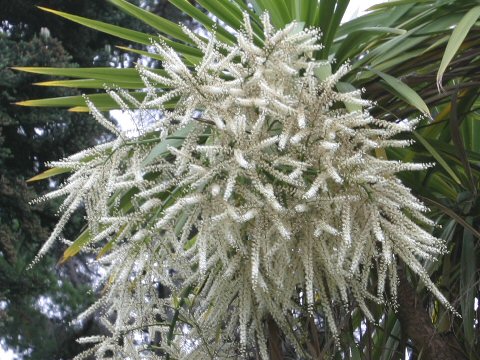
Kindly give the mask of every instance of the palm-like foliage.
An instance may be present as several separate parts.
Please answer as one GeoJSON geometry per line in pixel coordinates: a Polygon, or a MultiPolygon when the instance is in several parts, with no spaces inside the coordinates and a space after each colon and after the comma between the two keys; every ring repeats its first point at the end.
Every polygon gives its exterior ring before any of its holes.
{"type": "MultiPolygon", "coordinates": [[[[429,352],[428,341],[415,331],[415,326],[429,326],[433,332],[426,334],[445,333],[441,340],[450,348],[455,348],[456,356],[477,359],[480,352],[479,314],[473,307],[479,296],[478,251],[479,223],[478,180],[480,169],[480,149],[478,109],[479,82],[478,75],[480,39],[477,23],[480,12],[477,1],[395,1],[376,6],[371,13],[343,24],[341,20],[349,1],[317,0],[278,1],[270,0],[250,1],[251,7],[246,6],[243,0],[224,1],[196,0],[196,6],[185,0],[169,0],[172,4],[188,14],[210,31],[215,30],[219,39],[226,43],[233,43],[234,37],[225,27],[218,25],[205,12],[210,13],[226,25],[238,30],[243,20],[243,10],[250,14],[257,43],[262,43],[260,13],[268,11],[275,26],[280,28],[294,20],[322,29],[324,48],[315,55],[320,59],[335,59],[331,69],[325,68],[327,75],[349,59],[353,69],[338,85],[339,92],[364,87],[366,97],[377,102],[372,114],[393,121],[423,115],[424,119],[414,134],[415,145],[406,149],[395,149],[377,153],[378,157],[436,164],[421,174],[405,174],[402,179],[434,210],[429,214],[443,226],[434,231],[448,242],[449,253],[436,262],[427,265],[433,278],[462,315],[462,319],[456,318],[442,308],[412,275],[405,271],[401,282],[400,307],[411,305],[412,298],[424,306],[397,313],[382,306],[372,308],[379,324],[369,324],[356,309],[339,310],[343,315],[341,344],[343,349],[339,352],[322,334],[325,329],[320,325],[312,334],[310,345],[319,355],[335,354],[340,357],[387,359],[400,357],[407,349],[422,358],[435,358],[429,352]],[[414,293],[408,283],[416,288],[414,293]]],[[[187,64],[197,65],[201,53],[179,26],[121,0],[110,0],[114,5],[151,26],[153,35],[140,33],[68,14],[48,10],[66,18],[133,42],[150,45],[151,39],[164,41],[181,55],[187,64]]],[[[48,75],[65,76],[73,79],[44,82],[40,85],[102,89],[106,85],[129,89],[135,98],[142,100],[144,84],[134,69],[71,69],[23,68],[22,70],[48,75]]],[[[33,106],[65,106],[74,111],[88,110],[82,96],[59,99],[31,100],[21,104],[33,106]]],[[[100,110],[107,110],[119,107],[109,95],[100,93],[88,96],[100,110]]],[[[89,240],[87,231],[65,252],[64,260],[78,252],[89,240]]],[[[159,144],[152,152],[152,156],[159,156],[163,145],[159,144]]],[[[53,170],[37,179],[53,175],[60,170],[53,170]]],[[[124,207],[132,206],[127,198],[123,197],[124,207]]],[[[105,253],[112,247],[110,243],[105,246],[105,253]]],[[[158,59],[158,55],[140,53],[158,59]]],[[[163,70],[156,68],[155,73],[164,74],[163,70]]],[[[181,300],[178,306],[186,306],[181,300]]]]}

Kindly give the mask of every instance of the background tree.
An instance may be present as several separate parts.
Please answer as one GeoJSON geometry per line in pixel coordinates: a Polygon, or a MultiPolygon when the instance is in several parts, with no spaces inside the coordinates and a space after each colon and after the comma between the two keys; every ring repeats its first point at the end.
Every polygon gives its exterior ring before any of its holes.
{"type": "MultiPolygon", "coordinates": [[[[107,1],[94,0],[89,2],[70,0],[29,0],[15,1],[1,0],[2,12],[2,26],[3,32],[8,33],[11,40],[28,39],[39,33],[42,28],[48,28],[53,37],[60,41],[68,54],[72,56],[73,62],[81,66],[114,66],[129,67],[135,58],[133,54],[129,54],[129,57],[124,57],[122,52],[111,46],[113,42],[117,45],[126,45],[131,43],[114,41],[114,37],[95,31],[90,30],[80,25],[63,21],[58,17],[51,15],[46,15],[37,7],[40,6],[60,10],[122,26],[132,28],[139,31],[146,30],[147,26],[118,11],[114,11],[107,1]]],[[[175,21],[186,20],[181,12],[166,1],[160,0],[134,1],[155,14],[159,14],[175,21]]]]}
{"type": "MultiPolygon", "coordinates": [[[[62,47],[60,42],[48,36],[34,36],[30,39],[13,41],[4,33],[0,34],[1,93],[1,195],[0,199],[1,229],[1,241],[0,274],[2,282],[1,298],[3,306],[0,326],[5,344],[36,359],[55,358],[67,358],[80,349],[74,344],[75,330],[67,325],[73,314],[87,304],[90,297],[86,294],[89,275],[77,267],[83,263],[72,264],[70,269],[55,270],[55,255],[44,260],[36,271],[26,271],[26,267],[38,249],[55,220],[51,207],[30,206],[28,202],[56,184],[43,184],[27,185],[24,181],[46,167],[45,162],[94,144],[103,133],[103,129],[86,117],[75,114],[67,114],[51,109],[36,111],[29,109],[16,109],[11,102],[20,97],[28,97],[43,90],[29,86],[35,77],[15,73],[8,67],[14,64],[36,64],[40,66],[49,66],[53,65],[72,66],[71,58],[62,47]]],[[[52,91],[51,95],[72,94],[72,91],[52,91]]]]}
{"type": "MultiPolygon", "coordinates": [[[[100,125],[83,113],[69,113],[55,109],[33,109],[16,107],[13,102],[41,96],[62,96],[80,94],[77,90],[32,87],[30,83],[40,81],[40,76],[16,72],[10,68],[16,66],[66,67],[89,66],[131,66],[135,56],[125,57],[108,46],[113,38],[88,29],[61,21],[55,16],[47,16],[34,5],[53,6],[91,16],[100,16],[110,22],[143,27],[132,22],[131,18],[115,11],[103,1],[1,1],[0,21],[0,209],[0,337],[2,344],[16,350],[25,359],[70,359],[83,348],[75,341],[79,334],[87,334],[98,326],[92,318],[81,326],[71,327],[68,322],[94,299],[88,291],[88,285],[96,275],[95,269],[87,265],[87,257],[81,257],[61,267],[55,265],[63,249],[52,252],[32,272],[26,269],[56,221],[56,204],[30,206],[30,201],[58,185],[58,180],[47,183],[26,184],[25,180],[46,169],[45,163],[105,141],[109,136],[100,125]]],[[[180,19],[180,13],[171,9],[163,2],[152,1],[143,4],[161,13],[166,11],[180,19]]],[[[82,222],[80,213],[70,230],[65,233],[65,238],[74,238],[81,228],[82,222]]]]}
{"type": "MultiPolygon", "coordinates": [[[[294,19],[322,29],[325,47],[317,54],[321,60],[333,55],[337,60],[332,69],[351,58],[353,70],[338,89],[365,86],[365,96],[378,102],[371,113],[391,121],[400,121],[406,117],[425,116],[414,135],[417,144],[412,148],[377,153],[378,157],[435,163],[434,167],[417,176],[405,174],[402,178],[434,211],[430,215],[444,227],[431,230],[446,240],[450,252],[439,261],[425,264],[434,280],[464,319],[452,318],[426,290],[420,281],[400,264],[400,312],[394,312],[391,306],[371,305],[377,324],[369,323],[353,304],[347,311],[338,307],[337,314],[342,326],[341,349],[334,348],[328,337],[321,312],[317,313],[309,340],[300,338],[313,356],[332,354],[339,357],[391,359],[401,357],[407,352],[410,358],[445,359],[479,358],[479,311],[475,304],[479,296],[478,249],[478,178],[479,174],[478,121],[478,44],[478,21],[480,10],[476,1],[451,1],[393,2],[380,5],[371,13],[340,26],[340,20],[349,1],[294,1],[290,6],[281,1],[252,1],[256,14],[268,9],[275,25],[280,28],[294,19]]],[[[246,9],[241,1],[222,2],[222,7],[216,7],[211,1],[204,0],[196,2],[234,29],[241,21],[241,9],[246,9]]],[[[297,357],[282,333],[272,325],[269,340],[271,358],[297,357]]],[[[132,12],[122,1],[111,1],[157,30],[181,39],[171,27],[140,12],[132,12]]],[[[214,22],[184,1],[170,1],[195,18],[210,31],[214,22]]],[[[23,104],[40,105],[84,106],[76,97],[68,100],[31,101],[23,104]]],[[[130,89],[140,89],[142,84],[137,74],[118,72],[118,79],[130,84],[130,89]]],[[[102,75],[85,72],[83,76],[71,73],[72,77],[86,77],[91,85],[106,79],[109,71],[105,70],[102,75]]],[[[104,97],[91,97],[104,110],[118,106],[104,97]]],[[[188,59],[190,50],[178,45],[175,49],[188,59]]],[[[28,71],[59,75],[58,71],[28,69],[28,71]]],[[[178,307],[188,310],[188,302],[181,297],[178,307]]],[[[232,35],[218,27],[217,32],[227,39],[232,35]]],[[[135,39],[141,43],[151,36],[140,35],[135,39]]],[[[80,23],[89,24],[83,19],[75,19],[80,23]]],[[[118,31],[119,38],[126,37],[118,31]]]]}

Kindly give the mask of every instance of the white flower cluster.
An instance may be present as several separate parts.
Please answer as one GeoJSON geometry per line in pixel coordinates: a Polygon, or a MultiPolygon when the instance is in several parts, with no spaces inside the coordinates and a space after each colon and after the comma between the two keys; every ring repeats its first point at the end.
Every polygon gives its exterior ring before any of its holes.
{"type": "MultiPolygon", "coordinates": [[[[263,359],[268,359],[266,321],[272,318],[299,353],[305,352],[302,336],[309,333],[298,320],[301,315],[322,311],[333,335],[338,332],[331,305],[355,301],[367,318],[373,319],[367,302],[384,303],[387,291],[395,298],[397,279],[397,257],[403,260],[423,281],[444,305],[448,303],[429,278],[420,260],[431,259],[443,251],[443,243],[417,224],[434,225],[424,214],[425,208],[396,177],[397,172],[424,169],[423,164],[406,164],[374,156],[377,149],[408,146],[408,141],[391,139],[400,132],[411,131],[413,122],[392,123],[373,118],[367,111],[347,111],[344,104],[370,105],[360,98],[360,92],[339,93],[335,86],[348,70],[346,66],[324,79],[318,75],[329,63],[316,61],[313,54],[320,48],[317,30],[302,30],[296,22],[277,32],[263,15],[264,40],[255,36],[247,16],[236,45],[221,43],[213,34],[209,42],[185,30],[205,55],[195,67],[187,66],[175,51],[160,43],[155,48],[163,58],[164,76],[140,66],[139,71],[149,91],[141,103],[123,91],[111,92],[114,99],[125,109],[131,104],[145,111],[160,111],[162,115],[148,130],[133,139],[121,135],[115,141],[78,154],[53,165],[75,170],[64,186],[47,197],[66,195],[62,219],[41,253],[45,252],[60,232],[73,210],[82,204],[86,207],[90,239],[84,249],[106,253],[99,261],[107,267],[102,298],[80,318],[103,308],[103,322],[113,336],[83,339],[97,344],[82,356],[156,359],[167,355],[176,358],[228,358],[257,347],[263,359]],[[174,109],[165,105],[177,99],[174,109]]],[[[92,107],[92,114],[103,123],[108,121],[92,107]]]]}

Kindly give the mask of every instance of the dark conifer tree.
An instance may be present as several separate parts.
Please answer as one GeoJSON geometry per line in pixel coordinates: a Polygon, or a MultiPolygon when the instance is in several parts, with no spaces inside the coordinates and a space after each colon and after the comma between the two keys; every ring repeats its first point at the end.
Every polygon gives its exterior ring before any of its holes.
{"type": "MultiPolygon", "coordinates": [[[[109,136],[99,125],[86,114],[70,113],[64,110],[19,107],[12,103],[27,99],[78,94],[70,90],[34,87],[30,84],[47,79],[11,70],[11,66],[44,66],[61,67],[84,66],[132,66],[135,57],[121,55],[110,43],[119,45],[109,37],[42,12],[35,5],[48,7],[142,30],[136,23],[103,0],[85,1],[67,0],[34,1],[30,0],[7,1],[0,0],[0,29],[0,341],[2,345],[13,349],[27,359],[70,359],[82,350],[75,340],[78,336],[87,334],[98,326],[93,318],[78,328],[70,326],[71,319],[88,305],[92,297],[87,292],[87,285],[95,275],[86,263],[87,259],[79,257],[61,266],[55,266],[64,249],[60,247],[50,253],[32,270],[25,270],[57,221],[55,204],[29,205],[30,201],[60,182],[40,182],[27,185],[26,180],[45,169],[45,163],[68,155],[90,146],[109,136]]],[[[144,5],[159,13],[167,12],[178,20],[181,16],[160,1],[147,1],[144,5]]],[[[76,217],[64,237],[72,240],[80,232],[81,217],[76,217]]]]}

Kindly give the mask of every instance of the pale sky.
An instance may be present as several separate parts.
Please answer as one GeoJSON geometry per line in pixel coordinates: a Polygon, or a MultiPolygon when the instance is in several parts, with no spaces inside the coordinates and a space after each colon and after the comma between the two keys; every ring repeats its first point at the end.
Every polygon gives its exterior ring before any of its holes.
{"type": "Polygon", "coordinates": [[[386,2],[388,1],[386,0],[350,0],[350,3],[345,14],[344,19],[346,21],[350,20],[353,17],[355,17],[362,14],[365,10],[374,5],[379,3],[386,2]],[[357,13],[358,10],[358,15],[357,13]]]}
{"type": "MultiPolygon", "coordinates": [[[[344,20],[348,20],[347,21],[353,17],[360,15],[368,8],[373,5],[378,3],[385,2],[381,0],[351,0],[348,8],[344,17],[344,20]]],[[[16,360],[14,352],[10,350],[7,352],[4,351],[0,345],[0,359],[5,360],[16,360]]],[[[121,126],[129,128],[133,125],[125,124],[121,119],[117,119],[122,123],[121,126]]]]}

